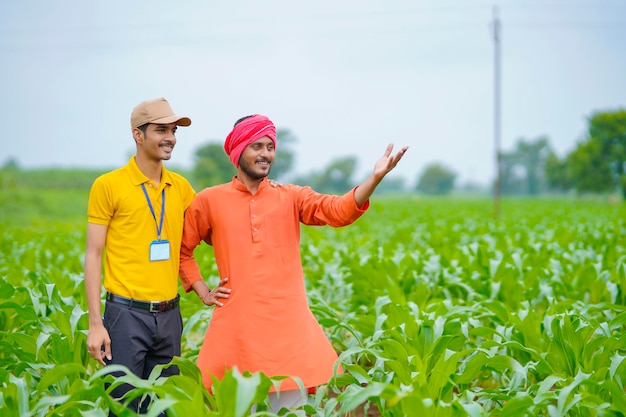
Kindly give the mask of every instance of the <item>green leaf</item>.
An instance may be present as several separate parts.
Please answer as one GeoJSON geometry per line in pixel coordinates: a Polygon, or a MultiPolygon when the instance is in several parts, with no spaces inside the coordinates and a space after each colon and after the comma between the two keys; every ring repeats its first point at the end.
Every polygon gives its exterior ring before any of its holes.
{"type": "Polygon", "coordinates": [[[500,411],[499,417],[518,417],[529,416],[533,415],[532,412],[533,404],[534,406],[533,399],[529,396],[522,396],[513,398],[507,401],[500,411]]]}
{"type": "Polygon", "coordinates": [[[575,395],[570,399],[570,396],[576,387],[582,382],[588,379],[591,374],[586,374],[580,371],[579,371],[573,381],[568,385],[562,388],[559,393],[557,403],[557,407],[559,412],[563,415],[567,415],[570,409],[577,403],[581,400],[581,396],[575,395]]]}
{"type": "Polygon", "coordinates": [[[488,358],[484,352],[480,351],[475,351],[466,362],[463,363],[463,369],[462,373],[455,378],[456,384],[467,384],[474,380],[478,378],[482,372],[483,367],[486,365],[488,358]]]}
{"type": "Polygon", "coordinates": [[[364,368],[356,364],[342,363],[343,369],[353,377],[355,382],[360,385],[366,384],[371,382],[371,377],[364,368]]]}
{"type": "Polygon", "coordinates": [[[355,385],[347,387],[346,389],[338,398],[341,405],[339,413],[346,413],[355,409],[360,405],[366,402],[371,397],[379,397],[386,388],[386,384],[378,382],[375,382],[364,387],[356,386],[355,385]]]}
{"type": "Polygon", "coordinates": [[[624,356],[620,355],[617,351],[611,359],[611,364],[609,369],[610,371],[610,375],[611,379],[615,379],[616,374],[618,369],[620,366],[624,361],[625,358],[626,360],[626,355],[624,356]]]}
{"type": "Polygon", "coordinates": [[[37,392],[41,393],[45,391],[53,384],[55,384],[65,379],[71,375],[79,377],[86,375],[86,369],[81,364],[73,363],[68,363],[66,364],[60,364],[47,371],[43,376],[37,385],[37,392]]]}

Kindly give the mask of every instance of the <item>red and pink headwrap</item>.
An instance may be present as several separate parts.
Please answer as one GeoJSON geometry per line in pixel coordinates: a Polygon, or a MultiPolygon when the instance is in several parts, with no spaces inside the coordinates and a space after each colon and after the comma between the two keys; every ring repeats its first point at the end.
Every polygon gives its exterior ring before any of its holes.
{"type": "Polygon", "coordinates": [[[267,116],[256,114],[236,124],[225,140],[224,149],[233,164],[238,168],[240,156],[248,145],[265,136],[269,137],[273,142],[276,149],[276,130],[274,124],[267,116]]]}

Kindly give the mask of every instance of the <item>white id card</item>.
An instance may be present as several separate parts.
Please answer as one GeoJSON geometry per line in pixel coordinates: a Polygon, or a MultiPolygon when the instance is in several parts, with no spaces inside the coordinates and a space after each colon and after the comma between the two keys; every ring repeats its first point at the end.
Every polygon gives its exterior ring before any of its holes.
{"type": "Polygon", "coordinates": [[[150,262],[154,261],[169,260],[170,258],[170,245],[169,241],[165,240],[153,240],[150,245],[150,262]]]}

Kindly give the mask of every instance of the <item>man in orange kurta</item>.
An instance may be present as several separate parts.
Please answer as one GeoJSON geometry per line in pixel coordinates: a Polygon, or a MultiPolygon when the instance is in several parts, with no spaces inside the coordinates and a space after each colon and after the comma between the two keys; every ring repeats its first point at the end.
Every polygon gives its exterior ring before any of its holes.
{"type": "MultiPolygon", "coordinates": [[[[297,376],[307,389],[326,383],[333,374],[333,368],[338,356],[310,310],[306,293],[300,254],[300,224],[315,225],[346,226],[358,219],[369,208],[369,197],[386,174],[393,169],[406,151],[407,146],[391,157],[393,145],[389,145],[369,178],[343,196],[320,194],[307,187],[273,184],[266,179],[276,152],[276,136],[274,124],[264,115],[253,115],[240,119],[226,139],[225,150],[238,171],[232,182],[205,189],[199,193],[186,212],[181,252],[180,276],[186,291],[195,290],[207,305],[217,304],[198,357],[198,365],[202,372],[205,385],[210,388],[212,375],[220,379],[226,370],[236,366],[241,371],[262,372],[269,376],[297,376]],[[193,257],[194,250],[203,241],[212,245],[221,280],[219,288],[209,290],[193,257]]],[[[284,379],[280,387],[281,392],[299,389],[294,379],[284,379]]]]}

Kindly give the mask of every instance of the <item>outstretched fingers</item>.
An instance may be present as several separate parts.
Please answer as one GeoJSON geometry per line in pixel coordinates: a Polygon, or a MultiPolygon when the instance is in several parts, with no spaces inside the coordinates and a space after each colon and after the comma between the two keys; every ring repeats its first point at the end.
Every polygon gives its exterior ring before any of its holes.
{"type": "Polygon", "coordinates": [[[404,155],[408,149],[408,146],[404,146],[401,150],[396,153],[391,159],[392,168],[393,167],[395,167],[400,160],[404,155]]]}
{"type": "Polygon", "coordinates": [[[375,167],[375,174],[377,173],[383,176],[394,168],[406,152],[408,150],[408,146],[403,147],[400,151],[393,155],[392,153],[394,146],[391,142],[387,147],[383,155],[377,163],[375,167]]]}
{"type": "Polygon", "coordinates": [[[389,158],[394,147],[393,143],[389,143],[391,144],[388,144],[383,156],[385,158],[389,158]]]}

